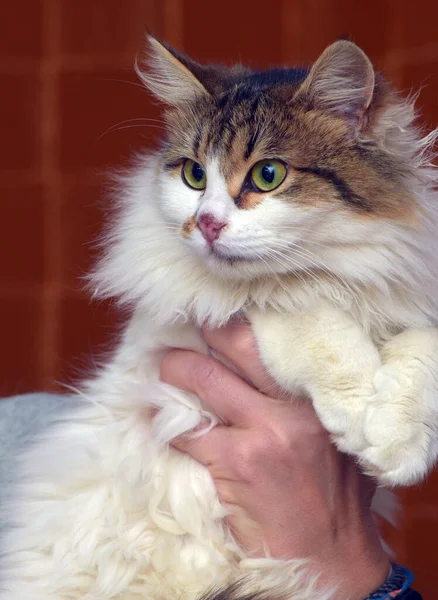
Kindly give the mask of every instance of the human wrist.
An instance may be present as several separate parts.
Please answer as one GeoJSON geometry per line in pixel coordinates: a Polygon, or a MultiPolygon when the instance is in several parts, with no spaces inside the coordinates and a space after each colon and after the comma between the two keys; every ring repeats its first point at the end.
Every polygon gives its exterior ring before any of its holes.
{"type": "Polygon", "coordinates": [[[391,566],[387,557],[377,557],[373,560],[364,560],[352,561],[331,573],[329,582],[336,586],[337,597],[343,600],[366,600],[374,591],[382,586],[389,576],[391,571],[391,566]]]}
{"type": "Polygon", "coordinates": [[[381,545],[374,523],[368,527],[364,526],[363,530],[354,534],[350,532],[350,537],[341,536],[336,544],[332,545],[330,554],[321,556],[318,560],[312,561],[320,575],[319,581],[322,586],[328,586],[336,588],[336,596],[343,600],[364,600],[384,583],[391,571],[391,564],[381,545]]]}

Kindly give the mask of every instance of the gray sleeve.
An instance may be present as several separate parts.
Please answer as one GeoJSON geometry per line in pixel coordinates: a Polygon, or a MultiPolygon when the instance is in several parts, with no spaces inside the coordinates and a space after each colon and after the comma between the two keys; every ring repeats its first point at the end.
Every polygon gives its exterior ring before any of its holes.
{"type": "Polygon", "coordinates": [[[20,453],[34,438],[39,433],[52,421],[61,418],[65,410],[81,406],[82,402],[79,396],[65,396],[40,393],[42,394],[32,394],[0,399],[0,502],[5,495],[9,485],[14,479],[14,461],[20,453]]]}

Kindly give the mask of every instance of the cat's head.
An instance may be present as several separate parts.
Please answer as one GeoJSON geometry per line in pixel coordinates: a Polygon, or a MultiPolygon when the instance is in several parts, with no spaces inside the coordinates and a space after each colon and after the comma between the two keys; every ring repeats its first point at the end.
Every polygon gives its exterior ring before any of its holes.
{"type": "Polygon", "coordinates": [[[415,228],[418,221],[418,199],[412,188],[418,161],[415,157],[420,143],[412,126],[413,114],[412,105],[398,96],[375,70],[364,52],[351,41],[338,41],[327,48],[310,69],[278,69],[256,72],[238,65],[230,68],[216,65],[203,66],[150,36],[148,69],[138,71],[146,85],[165,105],[165,134],[160,152],[160,209],[166,224],[215,274],[228,278],[256,278],[267,274],[314,270],[337,270],[330,262],[333,249],[356,250],[377,242],[389,227],[415,228]]]}

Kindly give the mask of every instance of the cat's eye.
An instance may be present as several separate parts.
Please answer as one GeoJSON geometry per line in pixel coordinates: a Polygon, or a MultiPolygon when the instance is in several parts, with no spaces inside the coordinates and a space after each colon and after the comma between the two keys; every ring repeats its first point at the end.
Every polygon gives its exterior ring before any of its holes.
{"type": "Polygon", "coordinates": [[[182,170],[182,178],[185,183],[190,187],[197,190],[201,190],[205,189],[206,185],[206,174],[204,168],[198,163],[190,159],[186,159],[183,165],[182,170]]]}
{"type": "Polygon", "coordinates": [[[276,189],[284,180],[287,174],[286,166],[281,161],[273,159],[269,159],[263,160],[255,164],[251,170],[251,178],[252,182],[259,191],[267,192],[276,189]]]}

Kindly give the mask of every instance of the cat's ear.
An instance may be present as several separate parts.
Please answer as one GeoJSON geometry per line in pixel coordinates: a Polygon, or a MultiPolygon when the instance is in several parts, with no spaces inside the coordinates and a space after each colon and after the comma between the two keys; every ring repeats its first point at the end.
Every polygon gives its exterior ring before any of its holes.
{"type": "Polygon", "coordinates": [[[209,93],[200,80],[203,70],[202,66],[183,54],[176,51],[150,34],[147,37],[147,66],[146,70],[136,62],[136,71],[142,81],[151,92],[160,100],[169,105],[176,106],[184,104],[191,101],[195,98],[209,93]]]}
{"type": "Polygon", "coordinates": [[[298,91],[297,96],[305,98],[313,105],[347,119],[356,130],[360,130],[366,122],[366,113],[373,97],[375,81],[375,74],[372,64],[364,52],[355,44],[349,41],[343,40],[334,43],[327,48],[313,65],[307,77],[298,91]]]}

